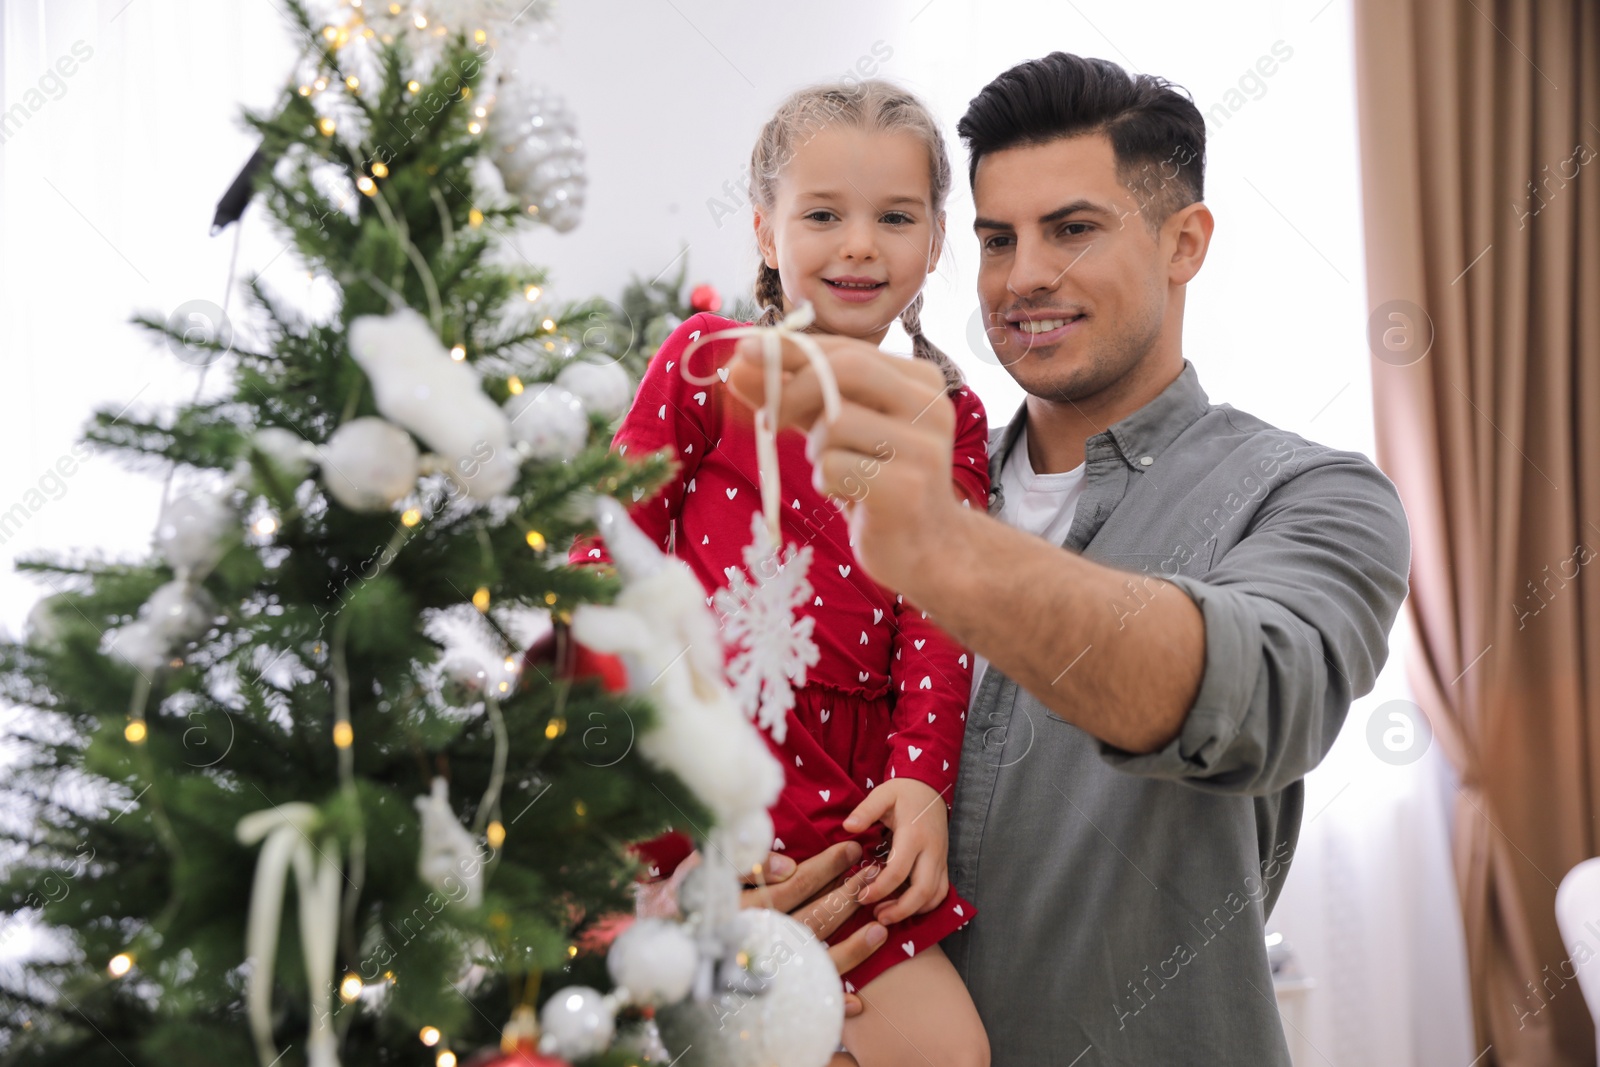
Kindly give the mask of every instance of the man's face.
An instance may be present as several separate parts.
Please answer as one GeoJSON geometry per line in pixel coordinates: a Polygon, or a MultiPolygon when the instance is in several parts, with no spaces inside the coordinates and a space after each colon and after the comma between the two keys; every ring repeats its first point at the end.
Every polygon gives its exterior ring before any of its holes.
{"type": "Polygon", "coordinates": [[[1110,139],[1098,134],[1062,138],[1040,145],[1014,147],[983,156],[978,165],[974,187],[977,235],[980,243],[978,290],[989,341],[1003,366],[1030,395],[1057,402],[1086,400],[1123,378],[1149,353],[1162,329],[1168,308],[1171,238],[1152,233],[1139,209],[1151,207],[1151,195],[1138,196],[1119,179],[1110,139]]]}

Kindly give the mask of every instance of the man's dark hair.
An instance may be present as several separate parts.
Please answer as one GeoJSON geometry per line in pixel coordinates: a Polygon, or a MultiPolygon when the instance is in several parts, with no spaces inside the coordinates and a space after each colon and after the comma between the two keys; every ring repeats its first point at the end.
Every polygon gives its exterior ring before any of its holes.
{"type": "Polygon", "coordinates": [[[1017,65],[998,76],[973,99],[956,129],[970,151],[969,182],[974,184],[978,163],[984,155],[1013,147],[1039,145],[1061,138],[1087,134],[1105,134],[1113,147],[1119,178],[1133,191],[1151,229],[1157,228],[1172,212],[1203,199],[1205,129],[1203,117],[1187,93],[1161,77],[1130,74],[1113,62],[1058,52],[1017,65]]]}

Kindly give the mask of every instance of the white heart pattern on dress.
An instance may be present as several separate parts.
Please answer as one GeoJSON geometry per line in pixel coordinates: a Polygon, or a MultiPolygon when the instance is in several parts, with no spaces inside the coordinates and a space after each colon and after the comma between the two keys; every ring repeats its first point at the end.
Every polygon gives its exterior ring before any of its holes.
{"type": "Polygon", "coordinates": [[[862,631],[860,635],[859,644],[862,645],[866,645],[870,643],[870,640],[866,631],[862,631]]]}
{"type": "Polygon", "coordinates": [[[784,850],[786,847],[781,838],[775,838],[773,844],[773,850],[778,851],[784,850]]]}
{"type": "Polygon", "coordinates": [[[874,618],[874,624],[877,624],[881,622],[883,615],[882,609],[875,609],[873,610],[874,618]]]}
{"type": "Polygon", "coordinates": [[[689,336],[690,340],[693,341],[698,340],[701,334],[701,331],[697,330],[691,332],[689,336]]]}
{"type": "Polygon", "coordinates": [[[916,649],[920,650],[924,647],[926,639],[914,639],[914,645],[916,649]]]}
{"type": "Polygon", "coordinates": [[[821,722],[826,723],[829,719],[831,715],[831,709],[822,709],[820,713],[821,722]]]}
{"type": "Polygon", "coordinates": [[[931,689],[931,676],[925,676],[921,683],[919,685],[919,689],[931,689]]]}
{"type": "Polygon", "coordinates": [[[819,794],[822,800],[826,802],[830,800],[831,790],[819,790],[819,794]]]}
{"type": "Polygon", "coordinates": [[[717,372],[722,381],[726,382],[730,371],[726,368],[718,368],[717,372]]]}
{"type": "Polygon", "coordinates": [[[852,570],[852,565],[839,565],[838,568],[841,577],[848,577],[852,570]]]}
{"type": "Polygon", "coordinates": [[[928,721],[930,724],[934,722],[936,718],[936,714],[932,712],[928,712],[928,721]]]}
{"type": "Polygon", "coordinates": [[[957,904],[953,906],[954,913],[960,916],[964,916],[964,910],[961,904],[957,904]]]}
{"type": "Polygon", "coordinates": [[[700,406],[704,406],[705,401],[707,394],[703,391],[698,391],[693,394],[693,399],[695,399],[700,406]]]}
{"type": "Polygon", "coordinates": [[[814,597],[814,606],[823,606],[823,599],[819,596],[814,597]]]}
{"type": "Polygon", "coordinates": [[[666,414],[666,405],[662,404],[658,410],[658,418],[664,419],[666,414]]]}
{"type": "Polygon", "coordinates": [[[959,658],[958,662],[960,667],[964,668],[968,666],[968,657],[966,653],[963,653],[959,658]]]}
{"type": "Polygon", "coordinates": [[[738,490],[737,487],[730,487],[725,490],[727,498],[731,500],[735,498],[738,490]]]}
{"type": "Polygon", "coordinates": [[[911,760],[914,761],[918,759],[924,750],[916,746],[912,745],[908,747],[908,752],[911,760]]]}
{"type": "Polygon", "coordinates": [[[864,684],[868,679],[869,675],[867,671],[858,672],[858,680],[864,684]]]}
{"type": "Polygon", "coordinates": [[[901,946],[908,956],[914,956],[915,952],[914,942],[910,941],[905,941],[901,946]]]}

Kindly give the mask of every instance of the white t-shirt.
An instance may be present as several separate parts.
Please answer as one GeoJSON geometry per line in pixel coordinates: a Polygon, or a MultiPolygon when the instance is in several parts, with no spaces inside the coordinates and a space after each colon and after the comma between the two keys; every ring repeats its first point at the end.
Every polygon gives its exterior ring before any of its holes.
{"type": "MultiPolygon", "coordinates": [[[[1024,426],[1001,469],[1002,508],[997,517],[1008,525],[1043,538],[1058,547],[1064,543],[1072,525],[1078,501],[1084,489],[1086,469],[1085,462],[1064,473],[1037,474],[1033,471],[1027,447],[1027,432],[1024,426]]],[[[975,697],[987,666],[986,658],[976,655],[971,693],[975,697]]]]}

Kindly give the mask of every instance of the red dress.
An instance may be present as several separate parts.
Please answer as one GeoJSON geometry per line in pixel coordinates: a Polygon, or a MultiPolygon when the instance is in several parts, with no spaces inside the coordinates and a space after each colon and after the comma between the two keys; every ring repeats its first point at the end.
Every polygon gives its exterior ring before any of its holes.
{"type": "MultiPolygon", "coordinates": [[[[949,809],[958,767],[972,672],[972,658],[912,605],[863,574],[854,558],[844,515],[812,487],[803,434],[789,429],[778,434],[784,542],[812,546],[810,605],[801,611],[815,618],[813,637],[821,654],[787,715],[787,736],[781,745],[762,732],[786,772],[786,785],[772,812],[776,850],[799,862],[853,836],[864,844],[863,863],[888,854],[882,825],[852,836],[841,825],[874,786],[894,777],[914,777],[939,792],[949,809]]],[[[751,411],[721,388],[692,384],[681,373],[681,352],[699,336],[745,324],[703,312],[679,325],[652,360],[612,446],[636,457],[667,448],[680,464],[675,477],[658,495],[635,504],[630,514],[645,533],[692,567],[709,595],[728,584],[725,568],[745,569],[742,551],[751,541],[752,516],[761,506],[751,411]]],[[[851,991],[969,922],[976,909],[952,890],[936,908],[891,925],[887,944],[843,977],[851,991]]],[[[952,479],[966,502],[988,500],[987,427],[981,402],[966,388],[951,397],[958,411],[952,479]]],[[[644,846],[654,877],[666,877],[690,847],[681,837],[644,846]]],[[[703,345],[692,354],[692,370],[702,381],[731,357],[735,340],[719,340],[703,345]]],[[[603,545],[581,540],[571,553],[574,563],[605,560],[603,545]]],[[[837,943],[871,919],[871,909],[859,909],[829,940],[837,943]]]]}

